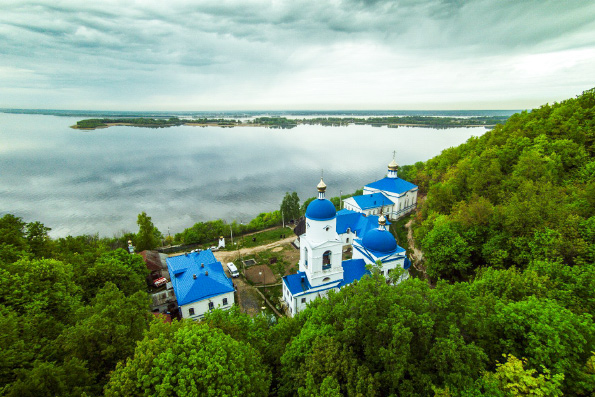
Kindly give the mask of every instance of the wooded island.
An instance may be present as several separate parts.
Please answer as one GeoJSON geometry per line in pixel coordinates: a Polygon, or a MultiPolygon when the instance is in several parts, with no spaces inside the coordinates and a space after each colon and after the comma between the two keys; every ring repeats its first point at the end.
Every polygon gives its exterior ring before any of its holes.
{"type": "Polygon", "coordinates": [[[216,126],[223,127],[252,126],[287,129],[301,125],[346,126],[351,124],[394,127],[403,126],[412,126],[442,128],[487,126],[492,127],[506,121],[509,116],[482,116],[465,118],[461,117],[408,116],[385,116],[383,117],[369,117],[365,118],[347,117],[319,117],[313,118],[291,119],[284,117],[259,117],[245,121],[232,119],[212,118],[204,118],[182,119],[176,117],[164,118],[115,118],[87,119],[79,121],[71,128],[89,130],[119,125],[154,128],[160,128],[184,125],[197,126],[216,126]]]}

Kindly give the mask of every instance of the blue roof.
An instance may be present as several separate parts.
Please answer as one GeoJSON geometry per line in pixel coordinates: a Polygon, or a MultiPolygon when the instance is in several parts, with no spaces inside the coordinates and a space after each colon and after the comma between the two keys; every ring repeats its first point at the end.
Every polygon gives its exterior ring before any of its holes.
{"type": "Polygon", "coordinates": [[[413,189],[417,189],[417,186],[407,181],[403,180],[399,178],[392,178],[386,177],[384,178],[372,183],[365,186],[366,187],[394,193],[401,194],[413,189]]]}
{"type": "Polygon", "coordinates": [[[371,251],[376,251],[385,254],[394,252],[398,246],[395,238],[389,231],[385,229],[376,228],[370,230],[363,236],[362,241],[362,245],[366,248],[371,251]]]}
{"type": "Polygon", "coordinates": [[[355,280],[359,280],[365,275],[370,273],[365,266],[365,261],[362,259],[350,259],[342,262],[344,273],[344,277],[340,287],[350,284],[355,280]]]}
{"type": "Polygon", "coordinates": [[[410,268],[411,264],[411,262],[408,257],[405,257],[403,268],[404,269],[406,270],[410,268]]]}
{"type": "Polygon", "coordinates": [[[233,283],[225,274],[221,263],[216,260],[211,250],[204,250],[204,251],[171,257],[166,259],[175,295],[179,306],[213,297],[222,294],[234,291],[233,283]],[[200,266],[204,263],[204,267],[200,266]]]}
{"type": "MultiPolygon", "coordinates": [[[[366,217],[363,213],[361,213],[345,209],[343,209],[337,212],[336,230],[338,234],[345,234],[348,228],[359,236],[363,236],[369,230],[378,227],[378,215],[370,215],[366,217]]],[[[386,224],[389,225],[391,224],[387,219],[386,224]]]]}
{"type": "Polygon", "coordinates": [[[363,210],[380,207],[384,205],[391,205],[394,203],[387,197],[381,193],[374,193],[370,194],[355,196],[352,197],[359,207],[363,210]]]}
{"type": "MultiPolygon", "coordinates": [[[[366,269],[365,261],[361,259],[342,261],[343,272],[343,280],[336,280],[314,288],[317,291],[332,288],[340,288],[351,283],[355,280],[358,280],[365,275],[371,273],[366,269]]],[[[283,277],[283,280],[292,295],[299,294],[303,292],[308,292],[312,287],[309,282],[306,273],[298,271],[297,273],[283,277]]]]}
{"type": "Polygon", "coordinates": [[[308,206],[306,212],[306,218],[319,221],[323,221],[332,219],[336,217],[336,212],[334,204],[330,201],[326,199],[314,199],[308,206]]]}
{"type": "Polygon", "coordinates": [[[297,273],[283,277],[284,281],[292,295],[294,295],[308,290],[311,288],[309,283],[305,272],[298,271],[297,273]]]}
{"type": "Polygon", "coordinates": [[[351,231],[355,231],[357,225],[360,220],[360,218],[364,217],[362,213],[357,212],[345,209],[341,209],[337,214],[336,227],[336,231],[338,234],[342,234],[346,233],[347,229],[351,229],[351,231]]]}
{"type": "Polygon", "coordinates": [[[405,253],[405,249],[397,245],[395,249],[391,252],[385,252],[377,251],[373,249],[366,247],[363,243],[362,239],[357,238],[359,239],[355,239],[355,242],[359,243],[359,246],[361,246],[361,249],[354,245],[354,249],[358,249],[363,254],[372,262],[378,259],[382,260],[383,262],[388,261],[399,259],[400,255],[397,257],[390,260],[386,259],[396,254],[405,253]]]}

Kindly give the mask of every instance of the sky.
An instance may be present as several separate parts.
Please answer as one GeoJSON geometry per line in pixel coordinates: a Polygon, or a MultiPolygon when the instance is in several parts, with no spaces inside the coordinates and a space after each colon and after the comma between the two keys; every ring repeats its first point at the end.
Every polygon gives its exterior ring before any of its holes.
{"type": "Polygon", "coordinates": [[[573,97],[595,86],[595,2],[586,0],[394,0],[266,1],[256,0],[216,1],[152,0],[122,1],[38,0],[2,0],[0,7],[0,108],[107,110],[411,110],[486,109],[527,109],[573,97]]]}

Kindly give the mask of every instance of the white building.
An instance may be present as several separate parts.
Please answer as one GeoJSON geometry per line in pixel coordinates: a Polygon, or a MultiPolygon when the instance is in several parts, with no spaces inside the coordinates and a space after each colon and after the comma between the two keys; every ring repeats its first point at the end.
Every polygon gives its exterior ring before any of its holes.
{"type": "Polygon", "coordinates": [[[416,208],[418,187],[409,182],[397,177],[398,164],[393,160],[388,166],[388,173],[386,177],[364,186],[363,195],[355,196],[348,198],[344,200],[344,208],[367,215],[384,214],[388,219],[395,220],[411,212],[416,208]]]}
{"type": "Polygon", "coordinates": [[[216,308],[227,309],[231,308],[234,303],[234,288],[232,280],[228,278],[224,271],[221,263],[216,260],[211,250],[205,250],[198,252],[194,252],[167,258],[168,269],[179,309],[182,317],[197,320],[202,318],[204,314],[216,308]]]}
{"type": "MultiPolygon", "coordinates": [[[[410,264],[405,255],[405,250],[397,245],[393,235],[385,228],[386,222],[384,216],[367,216],[363,213],[344,209],[337,213],[333,204],[325,198],[326,184],[321,180],[318,186],[318,198],[309,204],[305,215],[306,226],[305,233],[300,236],[300,251],[299,270],[296,274],[285,276],[283,280],[283,299],[291,316],[305,308],[308,303],[319,297],[324,297],[331,290],[338,290],[369,273],[365,265],[374,264],[379,259],[382,263],[382,273],[388,278],[389,272],[396,268],[407,270],[410,264]],[[354,250],[353,259],[342,261],[343,246],[353,244],[354,250]]],[[[406,271],[401,279],[408,277],[406,271]]]]}

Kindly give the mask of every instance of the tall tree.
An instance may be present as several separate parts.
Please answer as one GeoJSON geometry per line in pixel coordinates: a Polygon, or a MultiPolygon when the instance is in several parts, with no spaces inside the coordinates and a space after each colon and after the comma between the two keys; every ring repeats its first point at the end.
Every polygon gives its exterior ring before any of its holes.
{"type": "Polygon", "coordinates": [[[284,216],[286,220],[295,219],[299,218],[300,214],[300,201],[298,196],[296,192],[291,193],[286,192],[281,205],[280,209],[284,216]]]}
{"type": "Polygon", "coordinates": [[[136,347],[134,357],[118,364],[105,390],[105,396],[132,396],[155,395],[183,396],[196,395],[223,396],[239,395],[260,396],[267,394],[270,382],[270,375],[261,362],[260,354],[249,345],[238,342],[218,329],[189,321],[177,322],[169,324],[154,323],[147,335],[136,347]]]}
{"type": "Polygon", "coordinates": [[[145,250],[149,250],[159,246],[162,236],[161,232],[156,228],[152,222],[150,215],[149,217],[144,211],[138,215],[137,223],[139,226],[139,231],[136,237],[136,251],[139,252],[145,250]]]}
{"type": "Polygon", "coordinates": [[[149,324],[150,316],[148,311],[149,301],[146,292],[140,291],[127,297],[112,283],[107,283],[98,293],[89,306],[82,307],[73,316],[78,319],[76,324],[63,332],[58,340],[66,356],[85,361],[89,369],[97,378],[97,383],[104,384],[106,375],[113,370],[118,362],[132,355],[136,342],[141,339],[149,324]]]}
{"type": "Polygon", "coordinates": [[[40,222],[31,222],[26,225],[26,235],[31,253],[38,258],[52,258],[52,251],[53,243],[48,234],[51,229],[40,222]]]}

